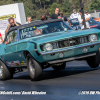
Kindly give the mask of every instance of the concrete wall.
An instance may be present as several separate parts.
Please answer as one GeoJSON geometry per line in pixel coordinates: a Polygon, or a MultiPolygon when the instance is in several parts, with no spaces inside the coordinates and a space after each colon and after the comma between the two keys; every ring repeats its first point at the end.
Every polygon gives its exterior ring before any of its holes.
{"type": "Polygon", "coordinates": [[[100,10],[96,10],[88,12],[90,13],[92,17],[96,17],[96,18],[100,17],[100,10]]]}

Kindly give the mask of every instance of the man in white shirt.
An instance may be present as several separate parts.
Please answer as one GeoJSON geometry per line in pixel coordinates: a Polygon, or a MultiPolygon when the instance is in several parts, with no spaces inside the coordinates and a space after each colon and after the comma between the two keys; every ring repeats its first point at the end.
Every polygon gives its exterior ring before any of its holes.
{"type": "Polygon", "coordinates": [[[27,21],[26,24],[31,23],[31,17],[27,17],[27,21]]]}
{"type": "Polygon", "coordinates": [[[73,13],[71,14],[70,19],[78,18],[79,14],[79,13],[76,12],[76,9],[73,9],[73,13]]]}
{"type": "Polygon", "coordinates": [[[85,18],[91,18],[91,15],[87,12],[89,11],[86,11],[85,18]]]}
{"type": "MultiPolygon", "coordinates": [[[[83,21],[82,16],[82,12],[80,8],[79,13],[81,15],[78,16],[78,20],[80,24],[82,30],[83,29],[84,29],[83,21]]],[[[86,29],[87,27],[89,30],[90,26],[88,22],[90,19],[91,18],[86,18],[85,16],[86,29]]]]}

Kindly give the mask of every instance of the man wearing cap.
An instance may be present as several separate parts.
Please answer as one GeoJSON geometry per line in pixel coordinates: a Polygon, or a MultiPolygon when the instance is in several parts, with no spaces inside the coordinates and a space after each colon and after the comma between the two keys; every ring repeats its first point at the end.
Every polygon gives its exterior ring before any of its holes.
{"type": "MultiPolygon", "coordinates": [[[[79,13],[81,15],[78,16],[78,20],[80,24],[82,31],[84,28],[82,16],[82,10],[80,8],[79,13]]],[[[90,27],[89,23],[87,22],[91,19],[89,18],[87,18],[85,17],[86,28],[89,29],[90,27]]]]}
{"type": "Polygon", "coordinates": [[[76,12],[76,9],[73,9],[73,13],[71,14],[70,19],[78,18],[79,14],[79,13],[76,12]]]}
{"type": "Polygon", "coordinates": [[[71,24],[69,20],[66,16],[63,16],[63,12],[61,12],[59,13],[61,18],[63,19],[61,20],[68,21],[69,23],[71,27],[71,24]]]}
{"type": "Polygon", "coordinates": [[[87,12],[89,11],[86,11],[85,18],[91,18],[91,15],[87,12]]]}

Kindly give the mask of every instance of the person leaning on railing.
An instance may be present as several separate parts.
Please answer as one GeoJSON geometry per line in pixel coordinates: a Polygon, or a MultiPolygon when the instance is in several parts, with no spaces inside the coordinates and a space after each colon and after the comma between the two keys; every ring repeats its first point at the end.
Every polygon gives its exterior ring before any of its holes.
{"type": "MultiPolygon", "coordinates": [[[[78,16],[78,20],[80,24],[82,31],[84,28],[82,16],[82,10],[80,8],[79,13],[81,15],[78,16]]],[[[84,15],[85,19],[86,27],[88,30],[90,27],[89,22],[87,22],[91,19],[90,18],[86,18],[84,15]]]]}

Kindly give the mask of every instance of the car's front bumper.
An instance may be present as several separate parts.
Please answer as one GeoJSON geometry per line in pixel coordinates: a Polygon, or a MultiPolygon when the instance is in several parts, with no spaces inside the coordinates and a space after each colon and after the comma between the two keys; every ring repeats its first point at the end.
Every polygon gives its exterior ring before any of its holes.
{"type": "Polygon", "coordinates": [[[88,43],[74,46],[61,49],[57,50],[55,50],[48,52],[40,52],[39,57],[38,55],[35,59],[39,62],[42,63],[47,62],[52,64],[53,63],[61,62],[68,61],[69,61],[82,58],[91,56],[95,55],[98,50],[99,50],[100,46],[100,42],[97,42],[93,43],[88,43]],[[83,52],[84,48],[87,48],[88,51],[87,52],[83,52]],[[63,57],[60,57],[60,53],[63,53],[63,57]]]}
{"type": "Polygon", "coordinates": [[[88,54],[77,56],[64,59],[62,59],[51,61],[47,62],[50,64],[54,64],[57,63],[66,62],[74,60],[83,59],[87,57],[95,56],[97,54],[95,53],[91,53],[89,54],[88,54]]]}

